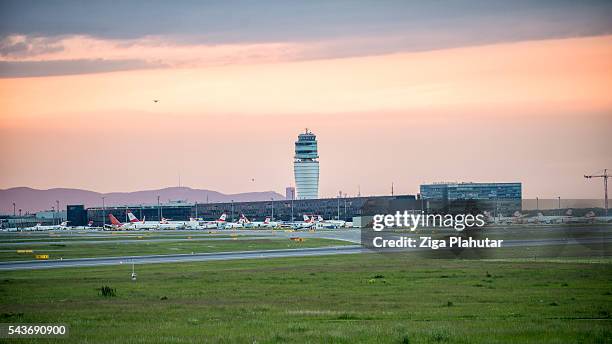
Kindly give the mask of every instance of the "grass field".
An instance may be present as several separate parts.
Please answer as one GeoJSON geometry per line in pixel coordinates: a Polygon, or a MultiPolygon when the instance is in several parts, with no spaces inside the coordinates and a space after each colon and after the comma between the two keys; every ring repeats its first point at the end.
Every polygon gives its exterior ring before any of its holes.
{"type": "MultiPolygon", "coordinates": [[[[70,338],[54,340],[63,343],[98,343],[121,342],[144,343],[200,343],[204,342],[249,343],[306,342],[321,343],[612,343],[612,260],[605,258],[557,258],[531,261],[520,258],[490,260],[428,259],[405,253],[397,253],[173,264],[137,265],[138,281],[130,281],[131,266],[120,266],[3,272],[0,281],[0,323],[64,322],[70,325],[70,338]],[[96,289],[105,284],[116,289],[116,297],[101,297],[96,289]]],[[[18,342],[54,342],[50,338],[18,342]]],[[[576,255],[579,248],[567,252],[576,255]]]]}
{"type": "Polygon", "coordinates": [[[131,256],[161,254],[183,254],[217,252],[240,251],[275,249],[285,249],[315,247],[345,245],[350,243],[342,241],[314,238],[309,238],[301,242],[292,241],[287,238],[271,239],[235,240],[229,238],[225,240],[191,240],[173,242],[137,241],[125,243],[115,242],[107,242],[95,244],[77,243],[32,244],[25,246],[9,246],[0,244],[0,261],[32,260],[36,254],[48,254],[50,259],[61,259],[90,257],[131,256]],[[18,250],[29,250],[33,253],[18,253],[18,250]]]}

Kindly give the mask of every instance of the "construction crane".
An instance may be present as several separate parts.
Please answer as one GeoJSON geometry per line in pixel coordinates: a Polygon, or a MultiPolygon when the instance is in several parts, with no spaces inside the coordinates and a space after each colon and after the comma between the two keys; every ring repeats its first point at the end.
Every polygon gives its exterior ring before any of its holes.
{"type": "Polygon", "coordinates": [[[608,216],[608,188],[607,190],[608,178],[612,175],[608,174],[607,169],[603,169],[603,174],[595,175],[584,175],[584,177],[588,179],[595,178],[603,178],[604,184],[604,191],[605,199],[604,197],[605,211],[605,216],[608,216]]]}

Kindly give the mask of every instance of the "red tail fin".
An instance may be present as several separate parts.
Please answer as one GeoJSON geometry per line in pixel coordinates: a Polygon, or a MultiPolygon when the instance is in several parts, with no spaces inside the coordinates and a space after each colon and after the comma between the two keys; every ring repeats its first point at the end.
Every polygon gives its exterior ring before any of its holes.
{"type": "Polygon", "coordinates": [[[109,218],[110,220],[112,225],[119,226],[123,224],[117,220],[113,215],[114,214],[109,214],[109,218]]]}

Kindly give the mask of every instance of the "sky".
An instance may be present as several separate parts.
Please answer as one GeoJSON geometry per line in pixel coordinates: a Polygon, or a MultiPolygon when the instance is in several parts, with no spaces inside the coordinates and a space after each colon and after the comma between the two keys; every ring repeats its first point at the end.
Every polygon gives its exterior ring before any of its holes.
{"type": "Polygon", "coordinates": [[[27,186],[36,188],[73,187],[103,192],[153,189],[180,184],[230,193],[271,190],[280,192],[293,183],[293,142],[306,127],[318,135],[320,155],[320,196],[333,197],[340,191],[349,195],[377,195],[395,193],[416,194],[420,183],[443,181],[505,182],[521,181],[525,198],[602,198],[603,190],[600,180],[585,180],[582,176],[612,167],[612,1],[530,1],[499,1],[236,1],[216,2],[186,1],[0,1],[0,188],[27,186]]]}

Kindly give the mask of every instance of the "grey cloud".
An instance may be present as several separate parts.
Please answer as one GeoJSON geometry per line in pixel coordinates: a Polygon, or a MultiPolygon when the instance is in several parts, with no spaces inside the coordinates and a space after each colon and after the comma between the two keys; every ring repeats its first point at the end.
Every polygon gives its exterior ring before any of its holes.
{"type": "Polygon", "coordinates": [[[128,39],[151,35],[175,36],[181,39],[203,43],[248,43],[334,39],[343,37],[409,33],[415,30],[422,31],[435,30],[449,32],[461,32],[463,41],[482,41],[484,36],[496,41],[515,40],[517,32],[529,27],[529,39],[538,39],[542,36],[565,37],[570,33],[574,35],[596,35],[611,32],[612,2],[603,0],[529,0],[519,1],[497,0],[455,0],[419,1],[398,0],[376,1],[341,0],[286,1],[282,0],[240,1],[176,1],[154,0],[111,1],[52,0],[41,1],[27,0],[5,0],[0,2],[0,35],[19,34],[50,36],[81,34],[107,38],[128,39]],[[490,31],[502,32],[492,38],[490,31]],[[501,26],[508,22],[513,25],[501,26]]]}
{"type": "Polygon", "coordinates": [[[44,61],[25,61],[21,62],[5,61],[0,61],[0,78],[12,78],[35,77],[65,75],[108,72],[163,67],[165,65],[157,64],[153,64],[139,60],[108,60],[94,59],[86,60],[66,60],[44,61]]]}
{"type": "Polygon", "coordinates": [[[25,36],[23,41],[13,42],[7,37],[4,37],[0,42],[0,56],[5,57],[19,58],[22,57],[31,57],[47,53],[62,51],[64,48],[60,41],[60,37],[39,37],[25,36]]]}

